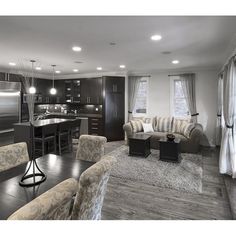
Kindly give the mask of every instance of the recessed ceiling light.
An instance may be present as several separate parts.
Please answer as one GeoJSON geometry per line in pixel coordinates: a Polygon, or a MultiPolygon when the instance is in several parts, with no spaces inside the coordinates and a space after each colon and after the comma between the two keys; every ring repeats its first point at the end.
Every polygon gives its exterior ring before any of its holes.
{"type": "Polygon", "coordinates": [[[97,67],[97,70],[102,70],[102,67],[97,67]]]}
{"type": "Polygon", "coordinates": [[[56,70],[55,73],[60,74],[61,72],[62,71],[56,70]]]}
{"type": "Polygon", "coordinates": [[[123,69],[127,66],[124,65],[120,65],[119,67],[123,69]]]}
{"type": "Polygon", "coordinates": [[[82,64],[84,62],[80,61],[74,61],[74,63],[78,64],[82,64]]]}
{"type": "Polygon", "coordinates": [[[180,62],[177,60],[173,60],[172,63],[174,64],[178,64],[180,62]]]}
{"type": "Polygon", "coordinates": [[[75,46],[71,48],[73,49],[71,50],[78,52],[82,50],[81,47],[75,46]]]}
{"type": "Polygon", "coordinates": [[[115,42],[111,42],[109,43],[111,46],[115,46],[117,44],[115,42]]]}
{"type": "Polygon", "coordinates": [[[152,37],[151,35],[151,40],[156,41],[158,41],[162,39],[162,36],[160,35],[153,35],[152,37]]]}
{"type": "Polygon", "coordinates": [[[9,62],[9,65],[12,66],[16,66],[16,63],[12,62],[9,62]]]}
{"type": "Polygon", "coordinates": [[[42,70],[42,68],[41,67],[37,67],[34,69],[38,70],[42,70]]]}
{"type": "Polygon", "coordinates": [[[80,70],[76,69],[73,69],[73,72],[78,72],[80,70]]]}

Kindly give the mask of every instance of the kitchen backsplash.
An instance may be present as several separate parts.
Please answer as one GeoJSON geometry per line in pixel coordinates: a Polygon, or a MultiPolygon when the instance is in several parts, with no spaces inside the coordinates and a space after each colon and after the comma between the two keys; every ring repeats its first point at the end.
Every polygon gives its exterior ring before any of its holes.
{"type": "Polygon", "coordinates": [[[41,104],[39,105],[35,105],[35,113],[37,114],[41,114],[46,112],[53,113],[68,113],[87,114],[102,114],[102,105],[87,105],[69,104],[41,104]]]}

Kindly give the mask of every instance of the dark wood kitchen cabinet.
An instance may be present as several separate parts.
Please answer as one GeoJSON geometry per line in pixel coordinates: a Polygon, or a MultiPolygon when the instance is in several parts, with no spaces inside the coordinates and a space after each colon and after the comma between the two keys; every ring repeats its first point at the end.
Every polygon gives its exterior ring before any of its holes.
{"type": "Polygon", "coordinates": [[[80,79],[76,79],[74,80],[65,80],[65,97],[66,103],[81,103],[81,81],[80,79]]]}
{"type": "Polygon", "coordinates": [[[103,135],[103,120],[102,118],[90,117],[88,119],[88,133],[91,135],[101,135],[99,136],[103,135]]]}
{"type": "Polygon", "coordinates": [[[103,78],[104,82],[104,92],[105,94],[103,106],[104,128],[104,135],[107,137],[108,141],[112,141],[123,140],[124,138],[123,126],[124,122],[125,110],[125,78],[123,77],[105,77],[103,78]]]}
{"type": "Polygon", "coordinates": [[[81,104],[88,104],[95,105],[102,104],[102,78],[87,78],[85,79],[81,79],[81,104]]]}
{"type": "MultiPolygon", "coordinates": [[[[65,81],[63,80],[55,80],[55,87],[57,91],[56,95],[54,95],[55,98],[53,99],[55,103],[59,103],[61,104],[66,102],[65,95],[65,81]]],[[[51,96],[52,98],[52,95],[51,96]]]]}

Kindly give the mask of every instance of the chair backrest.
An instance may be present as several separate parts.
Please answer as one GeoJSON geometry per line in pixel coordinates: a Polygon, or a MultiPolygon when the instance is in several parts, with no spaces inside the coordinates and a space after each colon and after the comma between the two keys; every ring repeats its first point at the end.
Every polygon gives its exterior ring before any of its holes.
{"type": "Polygon", "coordinates": [[[79,129],[80,128],[81,120],[82,119],[76,119],[72,121],[71,124],[72,129],[79,129]]]}
{"type": "Polygon", "coordinates": [[[24,142],[20,142],[22,143],[16,143],[0,147],[0,172],[11,168],[17,166],[21,164],[29,161],[29,157],[27,148],[27,144],[24,142]]]}
{"type": "Polygon", "coordinates": [[[72,220],[97,220],[101,219],[101,211],[108,181],[111,169],[116,160],[115,158],[110,156],[106,156],[86,170],[80,177],[79,183],[79,187],[74,203],[72,214],[72,220]]]}
{"type": "Polygon", "coordinates": [[[81,135],[78,142],[78,146],[76,155],[76,159],[84,160],[88,161],[95,162],[99,161],[104,154],[104,146],[107,141],[106,137],[101,136],[85,135],[81,135]]]}
{"type": "Polygon", "coordinates": [[[72,121],[64,121],[66,122],[59,123],[58,126],[58,131],[61,132],[67,132],[68,130],[68,133],[71,129],[72,121]]]}
{"type": "Polygon", "coordinates": [[[71,178],[60,183],[22,207],[10,216],[9,216],[8,220],[67,220],[71,219],[71,214],[73,205],[73,195],[77,193],[78,183],[75,179],[71,178]]]}
{"type": "Polygon", "coordinates": [[[52,124],[44,126],[42,128],[42,133],[45,137],[49,136],[53,136],[56,135],[57,129],[57,124],[52,124]]]}

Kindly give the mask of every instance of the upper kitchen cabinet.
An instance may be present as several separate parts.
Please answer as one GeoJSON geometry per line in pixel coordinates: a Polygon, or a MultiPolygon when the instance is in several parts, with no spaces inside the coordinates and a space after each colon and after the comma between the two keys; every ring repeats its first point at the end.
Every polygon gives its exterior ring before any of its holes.
{"type": "Polygon", "coordinates": [[[87,78],[85,79],[81,79],[81,104],[88,104],[95,105],[102,104],[102,78],[87,78]]]}
{"type": "Polygon", "coordinates": [[[67,103],[81,103],[81,81],[80,79],[76,79],[74,80],[65,80],[65,98],[67,103]]]}

